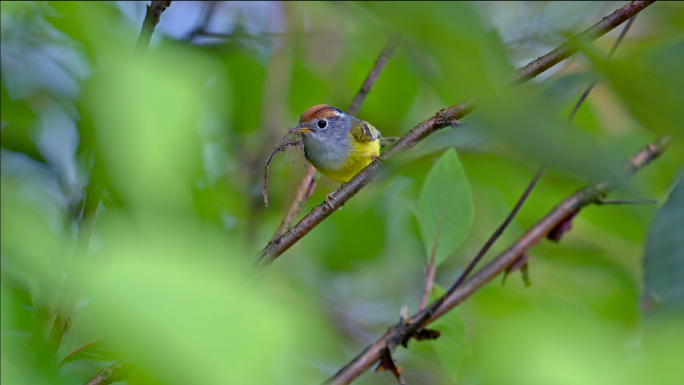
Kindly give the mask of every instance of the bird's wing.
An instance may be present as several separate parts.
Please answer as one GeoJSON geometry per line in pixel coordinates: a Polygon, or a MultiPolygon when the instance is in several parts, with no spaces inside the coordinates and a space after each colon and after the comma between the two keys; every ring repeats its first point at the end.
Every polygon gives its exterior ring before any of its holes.
{"type": "Polygon", "coordinates": [[[354,138],[359,141],[364,142],[372,142],[381,137],[380,132],[374,127],[368,123],[364,121],[357,119],[353,119],[351,123],[352,123],[351,133],[354,138]]]}

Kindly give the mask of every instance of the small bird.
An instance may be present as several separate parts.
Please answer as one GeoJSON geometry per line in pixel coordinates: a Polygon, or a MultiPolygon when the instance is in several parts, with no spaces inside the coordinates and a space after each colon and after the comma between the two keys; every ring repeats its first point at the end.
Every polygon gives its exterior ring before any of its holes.
{"type": "MultiPolygon", "coordinates": [[[[339,183],[345,183],[372,162],[380,162],[380,132],[370,124],[329,105],[315,105],[306,110],[301,116],[299,124],[296,130],[301,133],[304,141],[304,151],[306,159],[322,174],[339,183]]],[[[325,201],[330,207],[335,209],[329,200],[334,200],[331,193],[326,196],[325,201]]]]}

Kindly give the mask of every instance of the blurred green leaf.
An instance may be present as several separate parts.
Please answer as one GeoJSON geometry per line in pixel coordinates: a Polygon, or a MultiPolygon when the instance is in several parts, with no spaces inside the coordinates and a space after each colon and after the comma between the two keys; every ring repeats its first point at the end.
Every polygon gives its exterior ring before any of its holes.
{"type": "Polygon", "coordinates": [[[678,181],[671,193],[668,200],[657,212],[651,228],[646,247],[646,254],[644,260],[644,290],[648,300],[652,302],[657,309],[684,309],[684,238],[682,234],[682,227],[684,223],[684,176],[680,176],[678,181]]]}
{"type": "Polygon", "coordinates": [[[418,201],[418,222],[422,239],[424,244],[426,256],[429,260],[435,248],[435,266],[437,266],[451,255],[462,242],[469,231],[473,218],[473,206],[470,185],[454,148],[446,151],[432,167],[427,176],[421,189],[418,201]]]}
{"type": "MultiPolygon", "coordinates": [[[[451,310],[432,324],[430,324],[430,328],[438,329],[442,335],[430,343],[445,369],[454,381],[458,381],[458,372],[464,359],[473,356],[473,351],[467,339],[465,329],[465,325],[460,315],[460,307],[451,310]]],[[[446,290],[437,285],[435,285],[431,294],[431,300],[435,301],[446,293],[446,290]]]]}
{"type": "Polygon", "coordinates": [[[33,142],[34,139],[31,130],[31,125],[35,123],[36,117],[34,113],[29,107],[27,101],[12,100],[8,94],[3,83],[0,87],[0,99],[1,103],[0,110],[0,124],[2,124],[0,142],[2,148],[17,152],[23,153],[40,162],[45,162],[45,160],[36,146],[33,142]]]}
{"type": "Polygon", "coordinates": [[[651,47],[635,49],[625,56],[606,62],[589,54],[597,68],[606,78],[611,88],[624,103],[633,116],[648,129],[661,134],[676,134],[680,139],[684,138],[684,73],[681,69],[684,62],[684,43],[681,36],[673,41],[658,44],[651,47]]]}
{"type": "Polygon", "coordinates": [[[315,342],[310,339],[311,335],[325,336],[315,325],[315,318],[307,312],[295,311],[298,306],[285,286],[266,293],[247,285],[240,267],[228,265],[226,255],[233,253],[211,227],[205,227],[186,219],[151,215],[133,223],[124,216],[110,215],[109,223],[102,225],[113,243],[101,257],[99,263],[82,272],[80,281],[83,289],[97,297],[99,311],[97,322],[115,336],[124,354],[165,384],[254,383],[270,383],[277,380],[288,382],[313,382],[312,371],[291,358],[301,356],[315,342]]]}
{"type": "MultiPolygon", "coordinates": [[[[354,269],[360,262],[374,259],[386,244],[385,231],[386,224],[377,215],[369,204],[364,201],[368,198],[367,193],[358,195],[354,201],[347,204],[333,217],[317,226],[311,233],[312,237],[304,242],[307,246],[326,268],[333,271],[354,269]]],[[[323,199],[315,193],[310,201],[315,202],[323,199]]],[[[319,185],[317,194],[323,195],[324,190],[319,185]]]]}
{"type": "Polygon", "coordinates": [[[48,296],[40,286],[39,282],[27,273],[23,272],[28,286],[34,310],[38,319],[44,320],[52,316],[55,305],[55,295],[48,296]]]}
{"type": "Polygon", "coordinates": [[[531,98],[524,95],[523,87],[503,91],[496,97],[483,101],[475,119],[483,123],[484,127],[493,131],[496,139],[520,153],[546,163],[565,172],[569,172],[583,179],[597,181],[616,181],[625,177],[621,165],[622,160],[614,149],[600,144],[595,137],[560,117],[561,103],[541,97],[531,98]]]}
{"type": "Polygon", "coordinates": [[[1,337],[2,365],[1,378],[2,384],[16,384],[25,383],[29,378],[32,369],[34,368],[37,361],[37,357],[34,351],[24,339],[16,335],[6,334],[1,337]]]}
{"type": "Polygon", "coordinates": [[[110,361],[122,358],[120,352],[113,348],[107,332],[102,328],[102,324],[98,322],[96,305],[90,304],[79,311],[72,319],[69,329],[60,346],[56,356],[56,361],[59,366],[77,360],[110,361]]]}
{"type": "Polygon", "coordinates": [[[512,72],[503,47],[496,34],[485,30],[471,4],[462,2],[373,2],[364,4],[406,40],[405,48],[414,65],[416,74],[431,84],[448,104],[455,104],[466,98],[489,93],[502,85],[502,80],[508,73],[512,72]]]}

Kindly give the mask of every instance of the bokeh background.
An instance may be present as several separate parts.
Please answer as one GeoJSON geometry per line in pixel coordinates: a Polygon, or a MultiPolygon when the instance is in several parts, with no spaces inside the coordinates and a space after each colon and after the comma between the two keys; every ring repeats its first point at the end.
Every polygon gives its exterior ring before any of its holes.
{"type": "MultiPolygon", "coordinates": [[[[455,148],[471,189],[473,220],[464,241],[438,265],[436,284],[447,288],[511,209],[541,163],[550,166],[520,213],[484,259],[493,258],[565,197],[591,181],[619,180],[614,199],[657,199],[657,204],[592,206],[582,211],[560,243],[544,241],[530,252],[530,288],[515,274],[486,286],[436,326],[452,338],[412,343],[395,354],[408,384],[671,384],[681,380],[684,291],[684,198],[681,184],[684,126],[684,3],[656,3],[641,12],[611,61],[604,61],[622,26],[523,86],[508,89],[501,80],[519,67],[548,52],[626,3],[616,2],[359,3],[279,2],[173,2],[162,16],[144,59],[132,55],[145,13],[145,2],[3,2],[1,14],[2,170],[2,383],[82,383],[120,358],[137,365],[126,381],[130,384],[279,383],[321,383],[397,322],[402,305],[416,311],[424,281],[425,247],[416,218],[420,190],[433,162],[449,148],[455,148]],[[269,207],[263,206],[263,166],[272,148],[310,105],[327,104],[346,109],[390,37],[398,36],[399,46],[358,114],[388,136],[400,136],[443,108],[473,96],[481,106],[457,127],[440,130],[400,159],[387,163],[376,180],[279,258],[257,285],[246,283],[244,266],[267,244],[285,214],[307,166],[299,149],[276,155],[269,171],[269,207]],[[100,173],[106,186],[97,214],[87,260],[71,265],[85,191],[93,173],[100,173]],[[46,369],[36,365],[66,283],[70,282],[77,312],[54,360],[46,369]],[[672,135],[673,145],[663,156],[627,181],[618,170],[622,161],[661,135],[672,135]],[[599,81],[571,124],[565,119],[588,83],[599,81]]],[[[339,185],[321,176],[301,218],[339,185]]],[[[362,375],[359,384],[393,384],[397,381],[387,372],[362,375]]]]}

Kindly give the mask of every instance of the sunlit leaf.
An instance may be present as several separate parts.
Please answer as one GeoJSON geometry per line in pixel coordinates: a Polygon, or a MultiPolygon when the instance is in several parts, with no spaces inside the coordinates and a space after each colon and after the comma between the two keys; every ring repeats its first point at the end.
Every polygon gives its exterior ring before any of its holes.
{"type": "Polygon", "coordinates": [[[473,218],[473,208],[470,187],[466,176],[455,150],[451,149],[445,152],[433,166],[426,177],[420,193],[418,204],[418,221],[427,259],[431,258],[432,254],[435,250],[435,267],[451,255],[462,242],[469,231],[473,218]]]}

